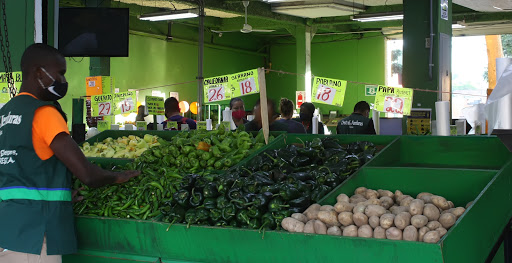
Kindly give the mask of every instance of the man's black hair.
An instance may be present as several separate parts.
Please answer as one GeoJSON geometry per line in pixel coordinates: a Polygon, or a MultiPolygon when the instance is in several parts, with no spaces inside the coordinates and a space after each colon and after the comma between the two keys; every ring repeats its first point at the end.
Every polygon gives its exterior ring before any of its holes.
{"type": "Polygon", "coordinates": [[[33,68],[39,67],[43,67],[47,65],[56,61],[60,58],[65,58],[58,50],[53,47],[41,43],[37,43],[29,46],[24,52],[21,59],[21,68],[23,76],[26,77],[33,68]]]}
{"type": "Polygon", "coordinates": [[[242,99],[238,97],[235,97],[231,99],[230,102],[230,108],[232,111],[233,107],[233,106],[236,102],[241,101],[243,103],[244,103],[242,99]]]}
{"type": "Polygon", "coordinates": [[[164,103],[165,110],[170,113],[174,112],[178,112],[180,111],[179,104],[178,100],[174,97],[170,97],[166,99],[164,103]]]}
{"type": "Polygon", "coordinates": [[[357,112],[362,113],[366,111],[370,111],[370,107],[368,103],[365,101],[359,101],[355,106],[354,108],[354,112],[357,112]]]}
{"type": "Polygon", "coordinates": [[[309,115],[312,117],[310,118],[312,118],[315,111],[315,107],[313,103],[305,102],[306,103],[301,103],[303,104],[299,107],[302,108],[303,108],[307,110],[309,115]]]}

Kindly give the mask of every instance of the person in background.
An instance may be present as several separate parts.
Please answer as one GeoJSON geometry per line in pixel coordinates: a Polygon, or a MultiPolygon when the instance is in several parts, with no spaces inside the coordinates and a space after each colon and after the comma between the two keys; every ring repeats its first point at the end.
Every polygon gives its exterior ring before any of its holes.
{"type": "Polygon", "coordinates": [[[164,125],[164,129],[168,128],[167,126],[167,122],[172,121],[176,121],[178,124],[178,130],[181,130],[181,124],[188,124],[190,130],[195,129],[196,129],[196,123],[194,120],[181,116],[180,113],[179,103],[177,99],[173,97],[169,97],[171,98],[166,99],[164,103],[166,120],[161,123],[164,125]]]}
{"type": "MultiPolygon", "coordinates": [[[[306,133],[311,134],[312,134],[312,119],[315,111],[315,107],[312,103],[304,102],[300,107],[300,119],[293,119],[302,123],[306,130],[306,133]]],[[[322,122],[318,121],[318,134],[324,134],[324,126],[322,122]]]]}
{"type": "Polygon", "coordinates": [[[145,107],[144,105],[140,105],[138,108],[136,119],[136,121],[145,121],[145,117],[149,115],[147,114],[145,114],[145,107]]]}
{"type": "Polygon", "coordinates": [[[244,125],[249,122],[248,121],[248,120],[244,118],[246,117],[245,106],[243,101],[241,98],[235,97],[237,98],[232,98],[230,101],[230,108],[232,111],[232,117],[233,121],[237,127],[240,125],[244,125]]]}
{"type": "Polygon", "coordinates": [[[141,173],[137,171],[114,172],[102,169],[90,163],[70,135],[66,122],[66,116],[56,102],[67,94],[68,84],[65,77],[66,69],[66,59],[57,49],[44,44],[32,44],[24,52],[21,59],[21,67],[23,78],[20,93],[0,109],[0,119],[3,119],[0,128],[0,149],[3,155],[0,164],[0,216],[1,233],[0,238],[0,263],[27,262],[58,263],[62,261],[61,255],[77,253],[77,242],[74,222],[72,185],[73,175],[89,187],[99,187],[111,184],[125,182],[141,173]]]}
{"type": "MultiPolygon", "coordinates": [[[[268,120],[269,122],[269,131],[287,131],[287,125],[283,123],[277,122],[275,120],[277,116],[276,113],[276,108],[275,104],[271,99],[267,99],[268,120]]],[[[259,131],[262,127],[262,120],[261,116],[262,116],[259,98],[254,107],[253,113],[255,116],[254,120],[250,121],[245,124],[245,131],[259,131]]]]}
{"type": "Polygon", "coordinates": [[[287,132],[290,133],[306,133],[305,127],[300,123],[291,119],[293,115],[294,107],[294,105],[292,101],[286,98],[281,98],[280,103],[280,111],[282,118],[276,122],[280,122],[286,124],[288,128],[287,127],[287,132]]]}
{"type": "Polygon", "coordinates": [[[376,134],[374,127],[373,121],[367,117],[369,117],[370,108],[369,104],[365,101],[359,101],[354,108],[354,112],[350,116],[343,119],[338,122],[337,127],[337,134],[376,134]]]}

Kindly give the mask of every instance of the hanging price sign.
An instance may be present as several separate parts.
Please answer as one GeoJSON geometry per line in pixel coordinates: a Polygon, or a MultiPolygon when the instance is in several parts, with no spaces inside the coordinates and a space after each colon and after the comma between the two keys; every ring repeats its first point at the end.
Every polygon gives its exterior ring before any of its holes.
{"type": "Polygon", "coordinates": [[[91,102],[92,116],[105,116],[112,115],[113,110],[112,107],[113,95],[111,94],[104,94],[102,95],[96,95],[91,97],[91,102]]]}
{"type": "Polygon", "coordinates": [[[97,128],[99,132],[105,131],[106,130],[110,130],[111,128],[111,124],[110,120],[105,120],[101,121],[97,121],[97,128]]]}
{"type": "Polygon", "coordinates": [[[150,96],[146,96],[146,106],[148,110],[148,114],[155,115],[165,115],[164,100],[162,97],[150,96]]]}
{"type": "Polygon", "coordinates": [[[134,112],[136,111],[135,107],[136,103],[136,92],[134,91],[127,91],[129,92],[125,92],[113,94],[113,100],[115,107],[114,114],[118,115],[119,114],[134,112]]]}
{"type": "Polygon", "coordinates": [[[203,81],[203,85],[205,102],[213,102],[227,100],[231,100],[231,90],[228,88],[229,86],[230,75],[223,75],[225,76],[220,76],[209,78],[205,78],[203,81]]]}
{"type": "Polygon", "coordinates": [[[410,115],[412,106],[413,90],[408,88],[402,88],[390,87],[379,85],[375,99],[375,108],[377,111],[384,112],[406,115],[410,115]]]}
{"type": "Polygon", "coordinates": [[[259,93],[258,69],[251,70],[242,72],[230,75],[230,87],[233,97],[237,97],[252,94],[259,93]]]}
{"type": "Polygon", "coordinates": [[[197,130],[207,130],[207,128],[206,121],[198,121],[197,124],[197,130]]]}
{"type": "Polygon", "coordinates": [[[343,80],[332,79],[319,77],[315,77],[313,81],[312,102],[321,103],[336,106],[341,106],[343,105],[347,82],[343,80]]]}

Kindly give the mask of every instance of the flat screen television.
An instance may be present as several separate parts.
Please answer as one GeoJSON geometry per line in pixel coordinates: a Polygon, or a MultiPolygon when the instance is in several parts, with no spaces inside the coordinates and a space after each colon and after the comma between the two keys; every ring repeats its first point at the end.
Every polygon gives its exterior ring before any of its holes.
{"type": "Polygon", "coordinates": [[[129,44],[129,8],[59,8],[59,15],[58,40],[58,50],[68,57],[127,57],[129,44]]]}

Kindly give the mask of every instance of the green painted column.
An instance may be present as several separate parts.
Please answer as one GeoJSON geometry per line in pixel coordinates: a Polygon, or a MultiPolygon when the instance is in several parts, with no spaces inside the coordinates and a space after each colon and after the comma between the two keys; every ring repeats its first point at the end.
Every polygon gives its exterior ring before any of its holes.
{"type": "Polygon", "coordinates": [[[311,101],[311,60],[311,42],[313,38],[315,31],[313,27],[304,25],[296,26],[292,29],[288,29],[295,38],[296,42],[296,73],[301,75],[297,75],[296,90],[298,91],[302,91],[306,90],[306,101],[311,101]],[[306,85],[306,81],[309,81],[308,85],[306,85]]]}
{"type": "MultiPolygon", "coordinates": [[[[451,44],[452,0],[403,0],[404,12],[404,18],[403,25],[404,29],[403,66],[403,87],[412,88],[432,91],[433,92],[418,91],[414,91],[413,108],[432,108],[435,112],[435,102],[440,99],[438,91],[441,86],[446,91],[451,91],[451,44]],[[433,32],[432,55],[432,71],[431,76],[429,71],[430,63],[430,50],[427,46],[427,39],[430,39],[431,27],[433,32]],[[447,10],[442,8],[442,3],[446,3],[447,10]],[[429,22],[432,11],[432,23],[429,22]],[[444,45],[440,44],[443,40],[444,45]]],[[[449,94],[446,94],[442,100],[449,100],[449,94]]]]}

